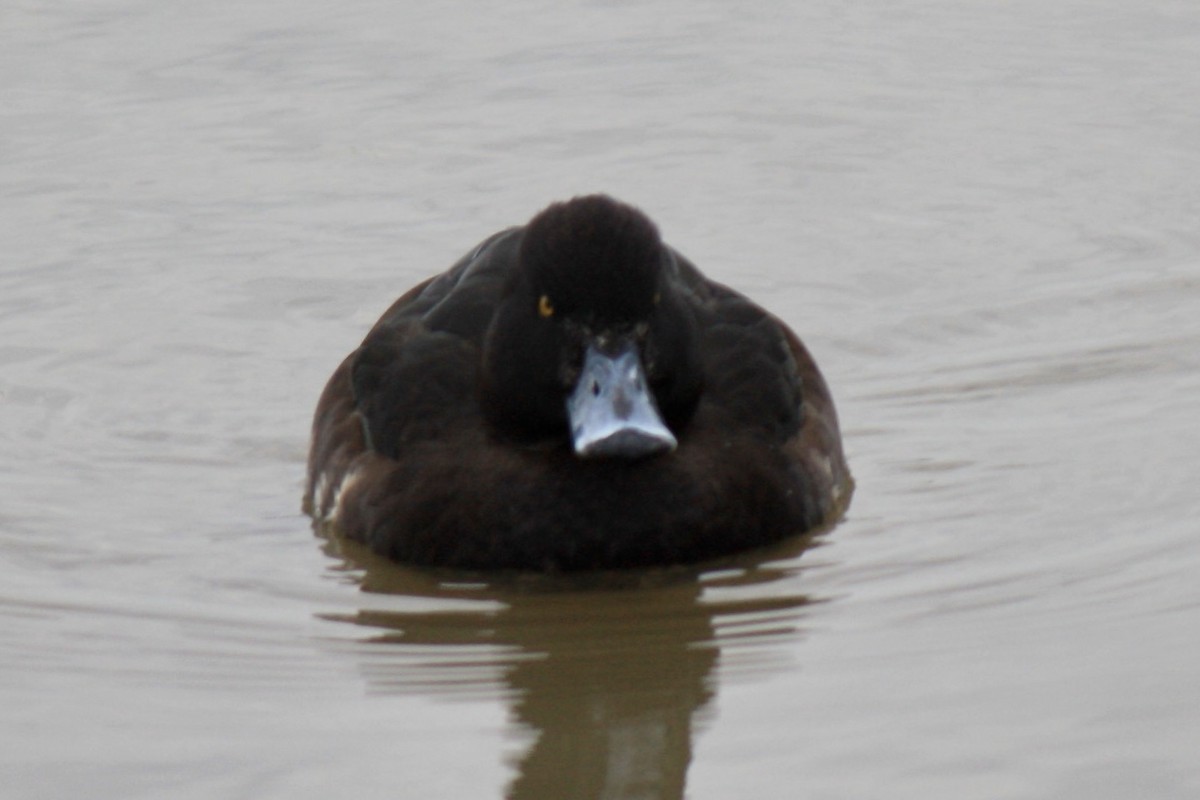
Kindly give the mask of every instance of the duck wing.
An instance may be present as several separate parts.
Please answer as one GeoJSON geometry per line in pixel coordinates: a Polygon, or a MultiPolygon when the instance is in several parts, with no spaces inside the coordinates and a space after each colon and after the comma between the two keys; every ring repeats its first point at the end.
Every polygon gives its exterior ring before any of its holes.
{"type": "Polygon", "coordinates": [[[374,457],[393,459],[414,442],[446,436],[450,431],[481,428],[477,391],[479,350],[507,276],[515,263],[520,229],[511,229],[492,235],[445,272],[416,286],[392,304],[358,347],[338,367],[324,389],[315,413],[304,509],[322,518],[331,515],[348,474],[370,468],[374,457]]]}
{"type": "Polygon", "coordinates": [[[702,358],[705,386],[699,413],[733,430],[756,430],[769,447],[783,455],[789,467],[813,499],[809,506],[819,508],[824,517],[840,505],[852,486],[842,447],[838,418],[828,386],[814,359],[796,334],[779,319],[738,292],[706,278],[685,258],[675,253],[679,285],[686,287],[702,336],[702,358]]]}

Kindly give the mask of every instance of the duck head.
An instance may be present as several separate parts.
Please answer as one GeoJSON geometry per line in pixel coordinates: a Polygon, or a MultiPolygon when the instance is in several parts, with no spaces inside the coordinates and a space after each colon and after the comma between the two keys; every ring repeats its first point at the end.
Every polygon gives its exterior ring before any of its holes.
{"type": "Polygon", "coordinates": [[[525,227],[515,266],[485,339],[481,402],[486,416],[496,433],[522,440],[557,440],[568,442],[579,457],[640,458],[671,451],[695,409],[702,385],[695,320],[674,282],[673,257],[650,220],[641,211],[604,196],[588,196],[549,206],[525,227]]]}

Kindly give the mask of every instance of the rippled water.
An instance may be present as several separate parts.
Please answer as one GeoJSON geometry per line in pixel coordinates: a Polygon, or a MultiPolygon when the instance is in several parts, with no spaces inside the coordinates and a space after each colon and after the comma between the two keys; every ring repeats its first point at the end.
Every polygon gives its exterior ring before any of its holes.
{"type": "Polygon", "coordinates": [[[658,797],[1187,798],[1200,796],[1200,547],[1197,543],[1200,342],[1200,6],[1180,0],[747,4],[683,3],[449,4],[222,2],[186,6],[131,0],[46,4],[16,0],[0,16],[0,782],[11,797],[658,797]],[[500,227],[523,221],[549,201],[599,189],[643,206],[684,254],[789,320],[815,352],[838,399],[857,492],[846,520],[829,535],[699,572],[648,573],[566,586],[538,581],[473,582],[398,568],[315,534],[298,509],[310,412],[326,377],[393,297],[500,227]]]}

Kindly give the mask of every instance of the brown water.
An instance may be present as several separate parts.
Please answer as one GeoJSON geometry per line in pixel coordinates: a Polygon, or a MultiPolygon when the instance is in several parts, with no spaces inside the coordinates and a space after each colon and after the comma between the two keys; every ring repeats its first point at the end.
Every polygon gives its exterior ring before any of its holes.
{"type": "Polygon", "coordinates": [[[272,2],[183,5],[126,0],[49,4],[16,0],[0,11],[0,783],[10,798],[651,797],[1190,798],[1200,796],[1200,468],[1200,7],[1188,0],[1018,2],[694,3],[440,4],[272,2]],[[316,536],[298,509],[310,413],[325,378],[392,298],[502,226],[523,221],[549,201],[596,189],[642,205],[683,253],[787,319],[806,339],[833,386],[858,487],[848,518],[828,536],[697,573],[653,573],[576,585],[459,582],[387,565],[316,536]]]}

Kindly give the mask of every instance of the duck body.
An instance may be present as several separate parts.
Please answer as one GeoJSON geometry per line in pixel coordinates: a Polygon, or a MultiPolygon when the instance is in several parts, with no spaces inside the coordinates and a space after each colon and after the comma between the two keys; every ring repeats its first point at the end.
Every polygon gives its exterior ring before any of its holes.
{"type": "Polygon", "coordinates": [[[318,520],[387,557],[414,564],[481,570],[560,571],[638,567],[697,562],[760,546],[815,528],[840,511],[851,488],[832,399],[815,363],[797,337],[780,321],[741,295],[704,277],[688,260],[660,241],[656,228],[640,211],[605,196],[588,196],[553,205],[525,225],[495,234],[442,274],[419,284],[396,301],[334,373],[317,403],[304,507],[318,520]]]}

